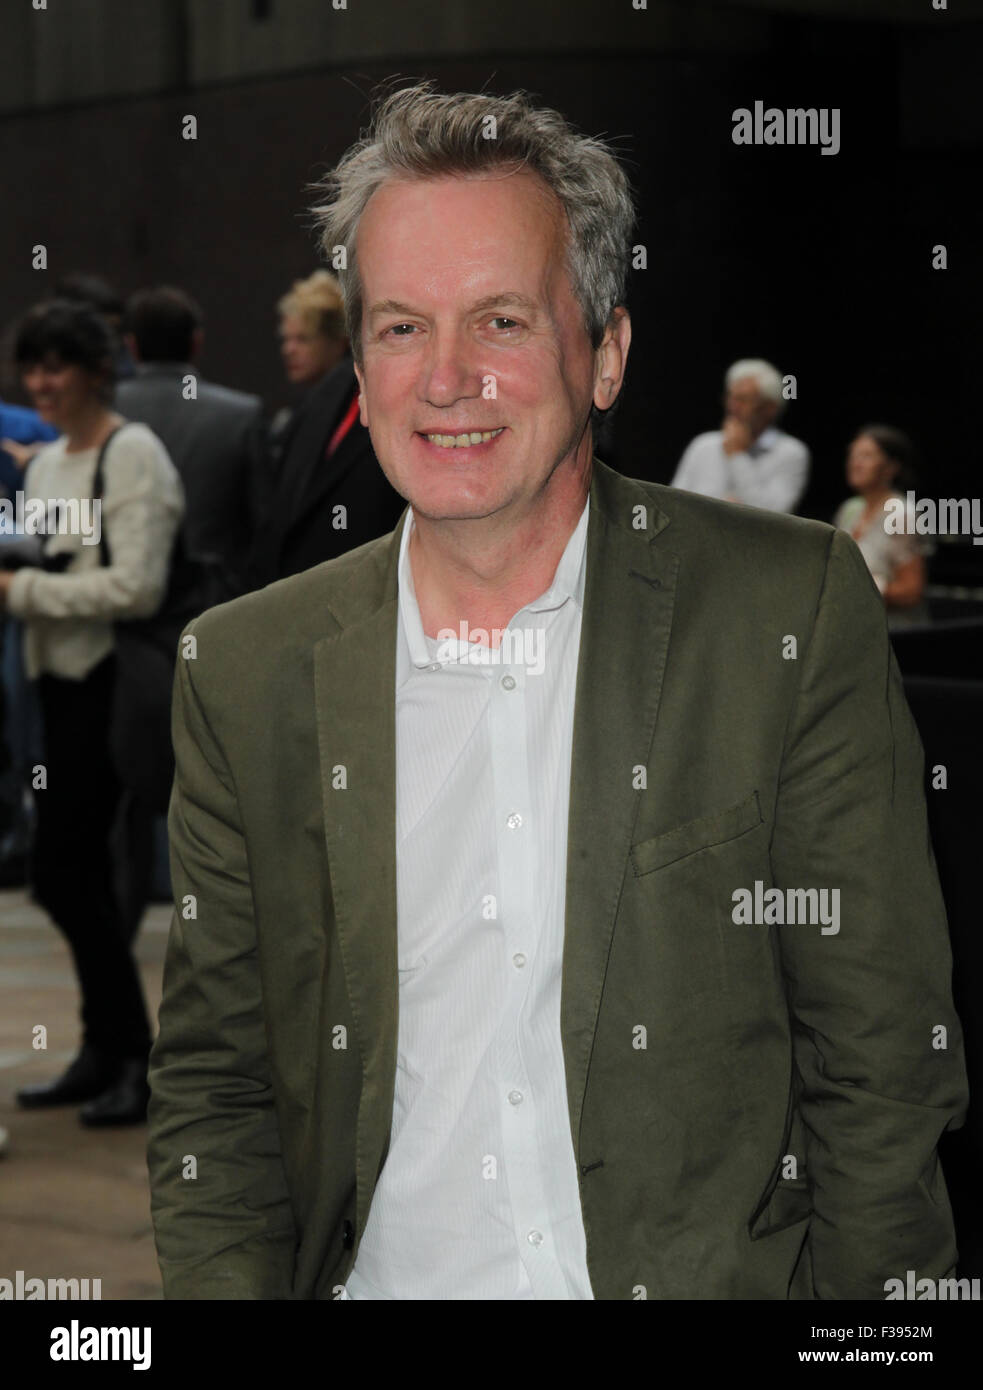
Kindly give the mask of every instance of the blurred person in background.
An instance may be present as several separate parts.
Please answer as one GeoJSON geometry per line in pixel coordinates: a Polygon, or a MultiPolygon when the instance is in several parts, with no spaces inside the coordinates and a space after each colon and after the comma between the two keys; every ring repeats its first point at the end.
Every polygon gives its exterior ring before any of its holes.
{"type": "Polygon", "coordinates": [[[265,517],[260,525],[250,567],[251,587],[256,588],[333,558],[393,529],[406,505],[379,468],[368,433],[358,418],[358,385],[345,326],[343,297],[336,277],[320,269],[296,284],[280,303],[282,352],[289,379],[307,385],[306,393],[286,425],[271,441],[269,465],[265,475],[268,491],[261,505],[265,517]]]}
{"type": "Polygon", "coordinates": [[[289,292],[278,301],[278,341],[286,379],[298,396],[296,405],[284,407],[275,414],[271,423],[269,437],[269,459],[274,469],[279,461],[291,420],[308,393],[341,361],[348,349],[341,292],[337,278],[324,269],[318,269],[305,279],[295,281],[289,292]]]}
{"type": "Polygon", "coordinates": [[[103,317],[111,331],[115,345],[114,375],[118,381],[133,375],[134,362],[126,345],[120,336],[124,311],[124,301],[122,296],[102,275],[70,271],[55,282],[54,297],[88,305],[93,308],[103,317]]]}
{"type": "Polygon", "coordinates": [[[806,490],[811,456],[805,444],[777,428],[775,423],[785,407],[782,377],[772,364],[760,359],[745,359],[735,362],[725,374],[725,416],[721,429],[699,434],[684,451],[671,485],[695,493],[770,510],[793,513],[806,490]]]}
{"type": "MultiPolygon", "coordinates": [[[[45,784],[36,795],[37,829],[29,874],[35,895],[69,942],[80,987],[83,1036],[80,1052],[61,1078],[21,1089],[18,1103],[33,1108],[86,1102],[79,1117],[88,1125],[131,1123],[145,1119],[150,1028],[137,969],[124,935],[115,891],[110,833],[121,791],[109,745],[114,679],[114,620],[153,614],[166,590],[171,549],[184,507],[180,479],[162,444],[145,425],[129,424],[106,449],[101,520],[113,563],[103,566],[99,546],[59,528],[44,538],[42,566],[0,573],[0,606],[24,621],[27,675],[37,681],[42,717],[45,784]]],[[[55,300],[39,304],[26,315],[16,335],[14,354],[25,387],[40,415],[62,433],[43,449],[28,467],[24,488],[27,499],[91,500],[100,448],[125,421],[112,408],[116,345],[105,319],[86,304],[55,300]]]]}
{"type": "Polygon", "coordinates": [[[337,365],[348,349],[348,340],[345,328],[342,294],[337,277],[320,267],[306,278],[294,282],[290,291],[278,301],[279,322],[278,337],[286,377],[293,385],[308,387],[315,384],[337,365]]]}
{"type": "MultiPolygon", "coordinates": [[[[162,442],[180,475],[185,494],[184,539],[188,555],[212,558],[221,580],[213,601],[231,598],[247,589],[247,564],[261,506],[260,470],[263,465],[263,405],[259,397],[204,380],[197,365],[205,343],[204,314],[195,299],[180,287],[160,286],[140,290],[128,300],[123,318],[124,342],[135,364],[133,375],[118,383],[115,406],[124,417],[146,424],[162,442]]],[[[135,936],[149,895],[167,895],[169,880],[165,818],[128,790],[120,807],[119,891],[128,935],[135,936]]]]}
{"type": "Polygon", "coordinates": [[[185,495],[184,537],[189,554],[211,556],[220,562],[227,578],[229,598],[245,590],[245,570],[257,520],[259,463],[263,407],[259,397],[204,380],[196,366],[204,344],[204,318],[198,303],[181,288],[165,286],[144,289],[129,298],[124,317],[124,340],[135,363],[135,374],[118,385],[115,406],[124,417],[145,423],[163,443],[181,478],[185,495]],[[193,378],[194,394],[190,395],[186,379],[193,378]]]}
{"type": "MultiPolygon", "coordinates": [[[[33,801],[30,789],[30,770],[37,760],[37,711],[32,689],[24,676],[21,626],[16,620],[0,615],[0,817],[0,888],[20,886],[26,882],[27,856],[33,831],[33,801]]],[[[39,417],[36,411],[0,400],[0,496],[13,500],[22,487],[24,469],[42,445],[56,439],[59,431],[39,417]]],[[[21,547],[22,538],[0,529],[0,564],[6,547],[21,547]]]]}
{"type": "MultiPolygon", "coordinates": [[[[833,519],[833,525],[850,533],[862,554],[888,610],[902,610],[907,623],[927,617],[927,606],[923,599],[926,580],[926,557],[931,551],[931,543],[915,533],[913,508],[905,503],[905,493],[914,487],[914,448],[903,431],[884,424],[864,425],[847,448],[846,478],[853,495],[841,504],[833,519]],[[891,530],[887,525],[886,502],[897,499],[905,505],[905,532],[891,530]]],[[[890,614],[894,624],[901,615],[896,611],[890,614]]]]}

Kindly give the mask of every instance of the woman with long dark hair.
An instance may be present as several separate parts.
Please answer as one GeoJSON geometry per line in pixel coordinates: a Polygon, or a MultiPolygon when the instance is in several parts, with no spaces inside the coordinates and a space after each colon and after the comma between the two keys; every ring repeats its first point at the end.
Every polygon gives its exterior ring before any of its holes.
{"type": "Polygon", "coordinates": [[[38,498],[47,509],[49,530],[44,543],[44,565],[0,574],[0,603],[24,622],[26,674],[37,681],[43,724],[44,768],[36,790],[37,828],[30,874],[35,899],[45,908],[70,944],[80,987],[83,1035],[80,1053],[59,1079],[20,1090],[20,1105],[35,1107],[84,1103],[80,1119],[90,1125],[138,1122],[147,1115],[146,1063],[152,1037],[137,969],[125,937],[115,889],[111,831],[122,791],[110,754],[110,730],[115,672],[114,621],[153,615],[165,595],[172,545],[185,505],[179,475],[158,438],[144,425],[126,421],[112,409],[117,348],[110,328],[94,308],[53,299],[32,309],[19,326],[13,353],[33,407],[62,434],[33,458],[24,482],[25,504],[38,498]],[[97,534],[82,529],[83,516],[104,528],[111,563],[102,564],[97,534]],[[96,463],[105,444],[101,514],[92,505],[96,463]],[[78,524],[50,527],[55,499],[78,524]]]}

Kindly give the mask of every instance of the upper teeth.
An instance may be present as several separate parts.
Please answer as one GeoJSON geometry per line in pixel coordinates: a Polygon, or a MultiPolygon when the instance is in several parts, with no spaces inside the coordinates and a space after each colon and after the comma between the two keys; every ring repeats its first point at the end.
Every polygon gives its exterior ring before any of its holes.
{"type": "Polygon", "coordinates": [[[425,438],[441,447],[461,447],[486,442],[501,433],[504,427],[492,431],[464,433],[456,436],[441,434],[427,434],[425,438]]]}

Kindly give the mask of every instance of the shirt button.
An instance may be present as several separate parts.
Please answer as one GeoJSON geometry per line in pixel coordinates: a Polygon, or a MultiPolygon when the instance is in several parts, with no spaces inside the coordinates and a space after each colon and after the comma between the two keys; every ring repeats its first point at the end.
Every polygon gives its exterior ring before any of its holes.
{"type": "Polygon", "coordinates": [[[523,822],[521,814],[517,813],[513,813],[508,816],[506,824],[511,829],[520,828],[523,822]]]}
{"type": "Polygon", "coordinates": [[[510,675],[507,674],[502,677],[501,684],[505,690],[510,691],[516,687],[516,680],[510,675]]]}
{"type": "Polygon", "coordinates": [[[542,1244],[544,1237],[542,1233],[538,1230],[532,1230],[527,1234],[527,1239],[530,1244],[536,1247],[540,1246],[542,1244]]]}
{"type": "Polygon", "coordinates": [[[521,952],[515,954],[512,959],[514,966],[518,969],[523,968],[526,963],[526,956],[521,952]]]}
{"type": "Polygon", "coordinates": [[[523,1099],[523,1093],[518,1090],[513,1090],[508,1093],[508,1101],[514,1106],[519,1105],[523,1099]]]}

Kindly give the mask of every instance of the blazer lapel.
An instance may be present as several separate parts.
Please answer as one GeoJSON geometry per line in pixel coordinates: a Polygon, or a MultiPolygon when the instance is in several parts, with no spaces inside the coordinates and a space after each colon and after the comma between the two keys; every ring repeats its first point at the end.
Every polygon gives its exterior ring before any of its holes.
{"type": "Polygon", "coordinates": [[[610,945],[640,794],[633,784],[633,768],[647,767],[662,688],[673,612],[678,558],[658,539],[670,522],[647,493],[595,460],[587,543],[587,563],[573,733],[561,1009],[561,1025],[571,1126],[578,1165],[580,1161],[580,1127],[588,1070],[610,945]],[[644,516],[645,529],[635,529],[633,522],[644,516]]]}
{"type": "Polygon", "coordinates": [[[397,921],[395,843],[395,646],[397,626],[397,562],[406,512],[385,546],[374,548],[329,604],[341,630],[318,641],[314,648],[314,681],[324,823],[336,928],[357,1035],[363,1081],[358,1121],[357,1228],[363,1230],[374,1185],[389,1133],[395,1076],[398,1014],[397,921]]]}

